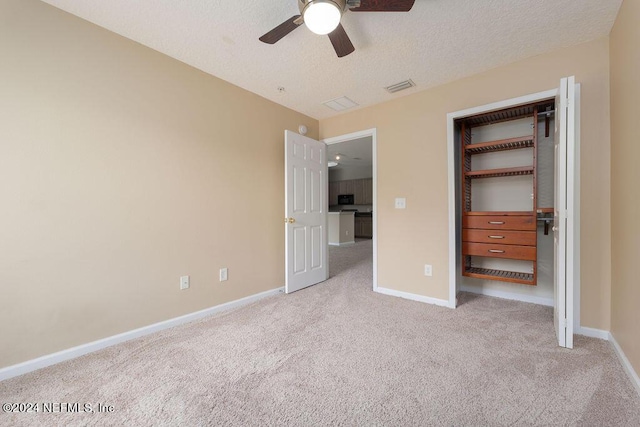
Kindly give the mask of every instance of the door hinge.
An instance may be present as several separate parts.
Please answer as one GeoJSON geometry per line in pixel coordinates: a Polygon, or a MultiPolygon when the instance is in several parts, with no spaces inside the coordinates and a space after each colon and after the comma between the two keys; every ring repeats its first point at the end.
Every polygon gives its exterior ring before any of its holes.
{"type": "Polygon", "coordinates": [[[567,327],[567,319],[565,318],[560,320],[560,327],[566,329],[567,327]]]}

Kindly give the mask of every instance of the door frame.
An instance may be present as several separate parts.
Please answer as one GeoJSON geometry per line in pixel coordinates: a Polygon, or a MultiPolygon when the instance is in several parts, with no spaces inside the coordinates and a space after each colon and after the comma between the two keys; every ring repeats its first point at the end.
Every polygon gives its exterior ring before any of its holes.
{"type": "MultiPolygon", "coordinates": [[[[347,142],[364,137],[372,137],[372,176],[373,196],[372,205],[373,213],[372,217],[373,227],[373,289],[375,291],[378,286],[377,250],[378,244],[378,240],[377,189],[377,128],[373,128],[365,130],[323,139],[319,140],[328,145],[347,142]]],[[[327,189],[328,187],[328,173],[327,175],[327,189]]]]}
{"type": "MultiPolygon", "coordinates": [[[[456,223],[460,207],[458,198],[456,194],[457,183],[456,154],[456,143],[454,121],[464,117],[536,102],[556,97],[559,91],[559,87],[549,90],[479,106],[458,111],[447,114],[447,141],[448,163],[448,198],[449,254],[449,307],[456,307],[456,296],[462,279],[460,267],[461,257],[456,243],[459,239],[460,230],[456,223]]],[[[575,209],[574,216],[574,226],[575,234],[571,244],[574,244],[574,317],[574,333],[578,333],[580,329],[580,209],[575,209]]],[[[576,138],[575,157],[567,169],[574,171],[574,206],[580,207],[580,103],[580,85],[576,83],[576,138]]],[[[541,303],[525,296],[521,299],[515,294],[495,296],[506,298],[515,299],[527,302],[541,303]]]]}

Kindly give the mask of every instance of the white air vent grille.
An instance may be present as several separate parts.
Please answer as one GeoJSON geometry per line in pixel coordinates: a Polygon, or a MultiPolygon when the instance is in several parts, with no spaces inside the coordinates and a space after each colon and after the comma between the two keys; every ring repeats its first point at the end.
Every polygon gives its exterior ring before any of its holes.
{"type": "Polygon", "coordinates": [[[329,101],[323,102],[323,106],[324,105],[336,111],[343,111],[354,107],[360,105],[345,96],[342,97],[338,98],[329,101]]]}
{"type": "Polygon", "coordinates": [[[385,88],[388,92],[393,93],[394,93],[416,86],[414,82],[410,79],[405,81],[389,86],[385,88]]]}

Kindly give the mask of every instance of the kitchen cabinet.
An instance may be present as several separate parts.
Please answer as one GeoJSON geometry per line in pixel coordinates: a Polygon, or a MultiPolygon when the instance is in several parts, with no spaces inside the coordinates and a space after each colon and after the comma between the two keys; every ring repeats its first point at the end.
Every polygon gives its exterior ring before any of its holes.
{"type": "Polygon", "coordinates": [[[354,220],[354,237],[370,238],[374,237],[373,236],[373,230],[372,217],[360,217],[356,216],[354,220]]]}
{"type": "Polygon", "coordinates": [[[354,219],[354,237],[362,237],[363,231],[363,218],[357,217],[354,219]]]}
{"type": "Polygon", "coordinates": [[[372,180],[373,179],[369,178],[367,179],[363,179],[361,180],[362,184],[362,203],[360,204],[367,205],[373,204],[373,189],[372,180]]]}
{"type": "Polygon", "coordinates": [[[369,205],[373,203],[373,198],[372,179],[370,178],[368,179],[361,179],[353,180],[355,203],[357,205],[369,205]]]}
{"type": "Polygon", "coordinates": [[[353,194],[354,196],[354,205],[369,205],[373,204],[373,186],[371,178],[366,178],[364,179],[360,179],[340,181],[329,182],[328,194],[329,196],[329,204],[330,206],[338,204],[338,195],[353,194]]]}
{"type": "Polygon", "coordinates": [[[338,196],[340,193],[339,186],[340,188],[340,182],[336,181],[332,182],[329,182],[329,186],[328,193],[329,200],[328,202],[329,206],[337,205],[338,203],[338,196]]]}
{"type": "Polygon", "coordinates": [[[353,180],[348,180],[344,181],[339,181],[339,194],[354,194],[354,185],[353,180]]]}
{"type": "Polygon", "coordinates": [[[362,219],[362,237],[368,238],[372,238],[373,236],[373,227],[372,218],[370,217],[365,217],[360,219],[362,219]]]}
{"type": "Polygon", "coordinates": [[[364,204],[363,199],[364,199],[363,194],[363,183],[361,179],[356,179],[358,180],[352,180],[352,185],[354,197],[354,204],[356,205],[360,205],[364,204]]]}

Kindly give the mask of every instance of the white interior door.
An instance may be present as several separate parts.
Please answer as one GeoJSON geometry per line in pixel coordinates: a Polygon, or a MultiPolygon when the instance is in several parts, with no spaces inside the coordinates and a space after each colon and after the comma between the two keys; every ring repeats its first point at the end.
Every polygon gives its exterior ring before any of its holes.
{"type": "Polygon", "coordinates": [[[325,144],[290,131],[285,131],[285,269],[285,292],[290,293],[326,280],[328,276],[327,245],[327,197],[328,173],[325,144]]]}
{"type": "Polygon", "coordinates": [[[575,158],[575,127],[576,123],[575,110],[575,77],[561,79],[559,91],[556,101],[555,158],[554,176],[555,180],[554,223],[554,323],[559,345],[563,347],[573,348],[573,316],[574,252],[573,240],[574,232],[574,208],[573,204],[575,187],[575,175],[573,166],[575,158]]]}

